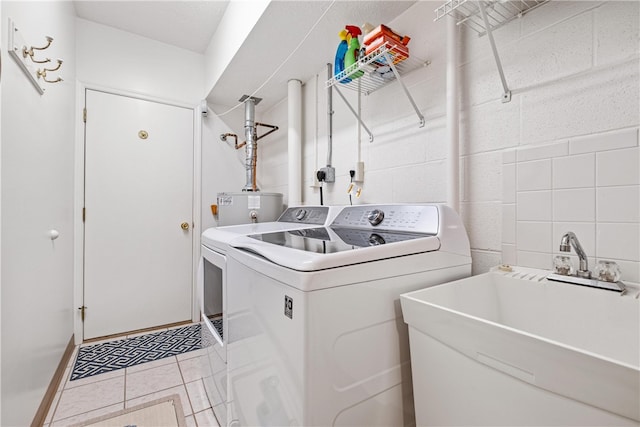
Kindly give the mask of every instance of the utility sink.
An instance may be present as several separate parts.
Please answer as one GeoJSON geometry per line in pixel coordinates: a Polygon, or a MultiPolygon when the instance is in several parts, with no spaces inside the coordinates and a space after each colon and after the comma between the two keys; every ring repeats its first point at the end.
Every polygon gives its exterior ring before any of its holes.
{"type": "Polygon", "coordinates": [[[550,272],[517,267],[509,271],[495,270],[489,273],[401,295],[401,302],[404,319],[409,326],[417,425],[640,425],[640,288],[629,283],[624,294],[546,280],[550,272]]]}

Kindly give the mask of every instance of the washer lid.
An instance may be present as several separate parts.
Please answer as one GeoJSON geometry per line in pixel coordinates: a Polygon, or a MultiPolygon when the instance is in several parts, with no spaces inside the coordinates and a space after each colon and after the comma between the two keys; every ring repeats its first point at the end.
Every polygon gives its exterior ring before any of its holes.
{"type": "Polygon", "coordinates": [[[315,271],[425,252],[436,251],[440,248],[440,240],[434,235],[423,233],[413,233],[343,228],[339,227],[317,227],[313,228],[266,233],[240,237],[231,241],[230,245],[236,248],[256,253],[276,264],[298,271],[315,271]]]}

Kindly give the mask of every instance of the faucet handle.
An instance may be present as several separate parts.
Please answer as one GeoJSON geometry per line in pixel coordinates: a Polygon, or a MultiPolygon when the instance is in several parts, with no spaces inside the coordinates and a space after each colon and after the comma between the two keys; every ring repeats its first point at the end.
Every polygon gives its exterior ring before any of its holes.
{"type": "Polygon", "coordinates": [[[600,260],[594,269],[594,274],[599,280],[609,282],[618,282],[621,277],[621,271],[616,262],[610,261],[600,260]]]}
{"type": "Polygon", "coordinates": [[[571,260],[570,256],[557,255],[554,259],[554,270],[557,274],[564,275],[571,275],[574,273],[574,269],[571,260]]]}

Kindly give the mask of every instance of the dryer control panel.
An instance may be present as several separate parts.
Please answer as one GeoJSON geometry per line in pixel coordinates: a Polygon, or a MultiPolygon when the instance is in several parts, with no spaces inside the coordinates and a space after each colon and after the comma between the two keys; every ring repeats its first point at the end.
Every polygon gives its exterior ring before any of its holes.
{"type": "Polygon", "coordinates": [[[290,207],[278,218],[277,222],[286,222],[307,224],[314,225],[324,225],[327,219],[329,212],[329,208],[326,206],[304,206],[300,207],[290,207]]]}
{"type": "Polygon", "coordinates": [[[367,205],[347,206],[343,208],[331,225],[332,228],[353,228],[376,229],[391,231],[422,233],[436,235],[439,229],[439,215],[437,206],[433,205],[367,205]]]}

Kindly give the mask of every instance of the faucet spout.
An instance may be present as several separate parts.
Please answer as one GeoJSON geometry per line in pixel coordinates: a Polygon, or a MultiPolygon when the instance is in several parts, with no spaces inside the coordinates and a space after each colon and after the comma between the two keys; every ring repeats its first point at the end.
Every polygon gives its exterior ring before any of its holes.
{"type": "Polygon", "coordinates": [[[591,277],[591,273],[588,268],[588,261],[587,256],[578,239],[576,235],[572,232],[566,232],[562,237],[559,249],[562,252],[570,252],[570,251],[572,245],[574,249],[579,258],[579,268],[576,274],[581,277],[589,278],[591,277]]]}

